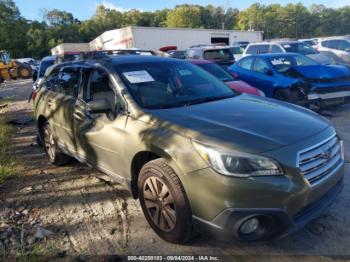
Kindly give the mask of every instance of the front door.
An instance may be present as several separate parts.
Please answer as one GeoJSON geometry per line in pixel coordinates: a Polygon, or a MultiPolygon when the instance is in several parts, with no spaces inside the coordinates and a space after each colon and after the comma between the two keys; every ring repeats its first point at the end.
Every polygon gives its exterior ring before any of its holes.
{"type": "Polygon", "coordinates": [[[103,69],[89,69],[84,72],[83,91],[75,106],[73,114],[75,126],[75,133],[77,141],[77,152],[79,157],[85,160],[89,163],[99,168],[106,173],[114,175],[118,178],[124,164],[123,159],[124,147],[125,143],[124,136],[126,122],[128,117],[124,110],[123,100],[117,91],[108,74],[103,69]],[[109,101],[111,105],[111,111],[107,113],[100,113],[92,114],[86,110],[88,103],[99,99],[105,99],[109,101]]]}

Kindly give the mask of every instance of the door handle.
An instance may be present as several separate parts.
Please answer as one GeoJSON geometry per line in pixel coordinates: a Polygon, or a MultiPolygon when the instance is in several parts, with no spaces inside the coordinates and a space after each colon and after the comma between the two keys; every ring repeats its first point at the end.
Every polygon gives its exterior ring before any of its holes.
{"type": "Polygon", "coordinates": [[[83,121],[85,117],[83,113],[79,112],[75,112],[73,115],[75,119],[79,121],[83,121]]]}

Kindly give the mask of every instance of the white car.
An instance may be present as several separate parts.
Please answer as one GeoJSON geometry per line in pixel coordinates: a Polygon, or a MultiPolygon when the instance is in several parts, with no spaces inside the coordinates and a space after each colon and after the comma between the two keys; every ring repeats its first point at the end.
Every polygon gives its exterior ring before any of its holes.
{"type": "Polygon", "coordinates": [[[335,63],[330,58],[323,54],[322,54],[315,49],[309,45],[298,41],[285,41],[281,42],[276,42],[256,43],[248,45],[243,54],[243,56],[255,54],[270,53],[297,53],[305,55],[317,62],[324,65],[329,65],[335,63]]]}
{"type": "Polygon", "coordinates": [[[338,37],[321,39],[318,44],[317,46],[317,50],[322,53],[334,59],[337,64],[341,64],[343,65],[350,66],[350,37],[346,36],[344,37],[338,37]]]}

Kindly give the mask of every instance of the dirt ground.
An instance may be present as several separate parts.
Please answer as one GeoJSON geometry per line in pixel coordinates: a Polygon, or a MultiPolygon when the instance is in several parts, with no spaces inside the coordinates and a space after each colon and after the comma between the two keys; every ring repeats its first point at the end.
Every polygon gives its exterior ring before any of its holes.
{"type": "Polygon", "coordinates": [[[1,252],[10,252],[7,247],[12,246],[12,255],[20,255],[32,249],[63,259],[79,258],[80,261],[101,255],[109,256],[113,254],[120,255],[218,255],[229,259],[233,255],[240,260],[260,261],[262,257],[274,261],[329,261],[335,259],[345,260],[350,259],[350,168],[349,164],[350,150],[350,104],[326,113],[327,118],[331,120],[344,140],[347,153],[347,164],[344,190],[336,202],[319,218],[313,221],[302,230],[290,237],[272,243],[238,243],[222,242],[202,236],[195,239],[186,246],[170,244],[157,237],[146,223],[138,202],[132,199],[127,191],[96,170],[75,162],[60,168],[49,165],[45,158],[43,149],[36,144],[34,123],[32,119],[32,105],[27,102],[32,84],[29,80],[8,83],[0,87],[0,99],[11,98],[10,111],[16,132],[13,138],[14,154],[18,164],[18,176],[9,180],[0,187],[0,248],[1,252]],[[13,236],[17,233],[20,239],[13,236]]]}

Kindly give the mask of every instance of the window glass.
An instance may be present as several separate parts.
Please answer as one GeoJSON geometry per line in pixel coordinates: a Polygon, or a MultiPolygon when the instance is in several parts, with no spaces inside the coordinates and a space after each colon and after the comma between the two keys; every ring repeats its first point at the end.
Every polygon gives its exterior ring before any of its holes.
{"type": "Polygon", "coordinates": [[[250,45],[247,49],[245,53],[248,54],[256,54],[269,53],[269,49],[270,45],[268,44],[263,44],[259,45],[250,45]]]}
{"type": "Polygon", "coordinates": [[[326,47],[334,49],[338,49],[339,43],[339,41],[337,40],[329,40],[328,42],[328,46],[326,47]]]}
{"type": "Polygon", "coordinates": [[[233,54],[231,53],[230,49],[214,49],[212,50],[208,50],[204,51],[204,59],[212,61],[223,60],[233,60],[234,58],[233,54]]]}
{"type": "Polygon", "coordinates": [[[59,70],[57,69],[53,71],[47,76],[45,83],[46,88],[50,90],[56,91],[58,89],[59,81],[59,70]]]}
{"type": "Polygon", "coordinates": [[[286,56],[274,57],[270,58],[270,61],[273,66],[278,72],[283,73],[289,70],[291,67],[296,66],[302,66],[319,65],[318,63],[311,59],[305,56],[301,55],[294,55],[292,56],[286,56]]]}
{"type": "Polygon", "coordinates": [[[223,68],[216,64],[212,63],[207,63],[209,64],[201,64],[197,65],[199,66],[216,77],[222,81],[226,82],[235,80],[232,75],[225,71],[223,68]]]}
{"type": "Polygon", "coordinates": [[[107,73],[101,70],[95,70],[91,72],[88,90],[86,97],[88,101],[101,99],[105,99],[108,100],[113,108],[116,104],[116,98],[115,96],[113,84],[109,78],[107,73]]]}
{"type": "Polygon", "coordinates": [[[325,40],[327,41],[322,41],[321,44],[321,46],[325,47],[329,47],[329,42],[331,41],[325,40]]]}
{"type": "Polygon", "coordinates": [[[53,90],[64,94],[70,96],[77,97],[79,88],[80,76],[80,68],[64,68],[60,71],[58,75],[59,83],[54,89],[56,90],[53,90]]]}
{"type": "Polygon", "coordinates": [[[272,45],[271,49],[271,53],[282,53],[283,51],[280,47],[276,45],[272,45]]]}
{"type": "Polygon", "coordinates": [[[338,49],[340,50],[344,50],[344,51],[350,48],[350,42],[349,42],[345,40],[339,40],[339,42],[338,49]]]}
{"type": "Polygon", "coordinates": [[[46,60],[42,62],[41,62],[40,66],[40,70],[38,76],[40,78],[42,78],[44,76],[47,69],[54,64],[54,59],[50,60],[46,60]]]}
{"type": "Polygon", "coordinates": [[[239,46],[234,46],[236,47],[231,47],[230,49],[232,54],[238,54],[236,55],[240,54],[243,54],[244,50],[243,48],[239,46]]]}
{"type": "Polygon", "coordinates": [[[270,69],[268,65],[263,59],[257,58],[256,59],[254,63],[253,70],[253,71],[260,72],[260,73],[264,73],[268,70],[270,69]]]}
{"type": "Polygon", "coordinates": [[[247,70],[251,70],[253,59],[254,58],[249,57],[247,58],[242,59],[238,62],[237,62],[239,67],[243,68],[247,70]]]}
{"type": "Polygon", "coordinates": [[[193,59],[195,54],[195,51],[193,50],[187,50],[186,53],[186,58],[188,58],[193,59]]]}
{"type": "Polygon", "coordinates": [[[137,103],[142,107],[150,109],[158,109],[187,106],[232,97],[236,94],[231,89],[218,79],[191,63],[176,60],[174,61],[169,61],[125,64],[119,66],[115,66],[115,69],[137,103]]]}
{"type": "Polygon", "coordinates": [[[312,47],[311,46],[304,43],[293,43],[289,44],[284,44],[282,45],[284,49],[288,52],[299,53],[305,55],[309,55],[318,53],[317,50],[316,50],[312,47]]]}

